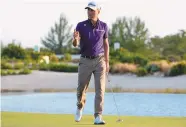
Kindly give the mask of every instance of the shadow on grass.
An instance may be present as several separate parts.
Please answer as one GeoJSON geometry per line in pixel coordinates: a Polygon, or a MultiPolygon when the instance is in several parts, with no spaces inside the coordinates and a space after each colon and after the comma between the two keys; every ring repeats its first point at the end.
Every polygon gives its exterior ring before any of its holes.
{"type": "Polygon", "coordinates": [[[82,126],[86,126],[95,125],[93,124],[87,124],[89,123],[81,124],[83,123],[79,124],[78,123],[73,125],[82,126]]]}

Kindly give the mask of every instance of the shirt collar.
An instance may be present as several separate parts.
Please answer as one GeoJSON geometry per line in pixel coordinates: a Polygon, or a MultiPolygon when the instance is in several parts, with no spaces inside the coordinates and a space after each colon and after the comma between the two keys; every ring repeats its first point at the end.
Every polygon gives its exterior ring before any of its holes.
{"type": "Polygon", "coordinates": [[[90,18],[89,20],[88,18],[88,22],[91,24],[92,28],[93,26],[94,28],[98,26],[100,21],[99,18],[97,21],[95,27],[94,26],[92,23],[90,18]]]}

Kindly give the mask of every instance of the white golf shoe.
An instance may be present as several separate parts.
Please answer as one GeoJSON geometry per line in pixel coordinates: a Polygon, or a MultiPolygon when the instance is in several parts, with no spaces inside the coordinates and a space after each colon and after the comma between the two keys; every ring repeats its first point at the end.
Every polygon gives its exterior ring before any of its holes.
{"type": "Polygon", "coordinates": [[[94,123],[96,125],[101,125],[106,124],[104,120],[102,120],[102,116],[99,115],[95,118],[94,123]]]}
{"type": "Polygon", "coordinates": [[[76,122],[80,122],[80,121],[82,117],[82,109],[79,109],[77,108],[75,116],[75,120],[76,122]]]}

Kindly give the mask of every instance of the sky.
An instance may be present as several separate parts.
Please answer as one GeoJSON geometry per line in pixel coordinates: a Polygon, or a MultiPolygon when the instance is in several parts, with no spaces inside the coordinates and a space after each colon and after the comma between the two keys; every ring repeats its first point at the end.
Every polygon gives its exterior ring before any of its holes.
{"type": "MultiPolygon", "coordinates": [[[[73,25],[72,30],[76,27],[77,23],[87,19],[87,13],[85,9],[84,9],[90,0],[0,0],[0,40],[6,44],[11,42],[11,40],[16,40],[16,42],[20,42],[23,47],[33,47],[36,45],[42,46],[41,43],[41,39],[47,35],[49,30],[59,18],[61,13],[65,14],[69,22],[69,24],[73,25]]],[[[173,34],[177,32],[182,29],[186,29],[186,10],[185,6],[186,4],[186,0],[93,0],[99,3],[102,9],[99,18],[103,21],[107,23],[110,28],[112,24],[118,17],[126,16],[125,17],[133,18],[137,16],[143,21],[144,21],[146,26],[149,30],[151,36],[157,35],[162,37],[169,34],[173,34]]]]}

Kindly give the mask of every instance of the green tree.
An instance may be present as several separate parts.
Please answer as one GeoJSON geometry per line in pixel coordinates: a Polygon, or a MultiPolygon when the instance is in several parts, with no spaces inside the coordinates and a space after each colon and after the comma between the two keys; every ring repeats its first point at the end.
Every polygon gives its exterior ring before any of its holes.
{"type": "Polygon", "coordinates": [[[2,57],[14,58],[19,59],[24,59],[26,56],[26,52],[21,46],[21,44],[16,44],[13,42],[4,47],[2,53],[2,57]]]}
{"type": "Polygon", "coordinates": [[[63,49],[63,46],[68,43],[71,38],[70,39],[71,33],[71,31],[70,33],[72,27],[68,22],[66,17],[64,16],[66,15],[61,14],[59,20],[58,24],[57,21],[54,26],[55,27],[51,27],[50,32],[49,30],[48,36],[45,37],[45,39],[41,39],[42,43],[44,46],[52,51],[53,51],[57,54],[61,54],[62,53],[61,49],[63,49]]]}
{"type": "Polygon", "coordinates": [[[180,30],[179,34],[178,32],[180,38],[180,42],[178,46],[177,45],[179,55],[182,57],[185,55],[186,55],[186,30],[180,30]]]}
{"type": "Polygon", "coordinates": [[[184,30],[180,30],[179,32],[175,34],[169,35],[166,36],[161,38],[162,37],[156,36],[151,38],[150,41],[149,46],[152,51],[156,53],[161,54],[161,56],[167,57],[171,57],[176,59],[179,60],[179,59],[184,57],[184,54],[186,54],[186,31],[184,30]]]}
{"type": "Polygon", "coordinates": [[[2,41],[1,42],[1,54],[2,54],[4,47],[4,45],[2,41]]]}
{"type": "Polygon", "coordinates": [[[149,46],[152,51],[160,54],[161,56],[163,49],[164,51],[164,47],[165,47],[163,38],[159,37],[160,36],[157,36],[150,38],[150,41],[149,46]]]}
{"type": "Polygon", "coordinates": [[[51,50],[47,48],[41,47],[40,50],[41,53],[45,52],[48,53],[54,54],[54,51],[51,51],[51,50]]]}
{"type": "Polygon", "coordinates": [[[124,18],[119,18],[112,24],[112,28],[110,34],[109,40],[111,41],[111,47],[112,47],[114,42],[119,42],[121,46],[122,47],[129,50],[129,51],[133,52],[137,52],[146,50],[147,45],[146,44],[148,41],[148,30],[145,26],[145,24],[140,18],[136,17],[134,19],[130,18],[122,17],[124,18]]]}

